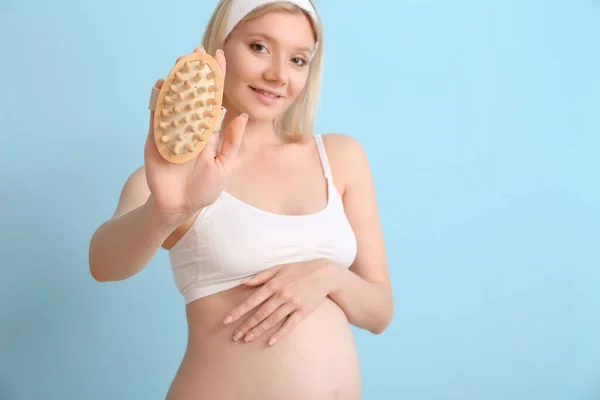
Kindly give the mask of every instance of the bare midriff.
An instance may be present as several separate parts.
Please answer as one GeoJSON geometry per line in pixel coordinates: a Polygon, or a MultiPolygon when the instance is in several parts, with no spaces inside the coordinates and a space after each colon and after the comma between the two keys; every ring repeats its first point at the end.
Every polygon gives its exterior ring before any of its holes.
{"type": "Polygon", "coordinates": [[[254,310],[232,324],[224,325],[223,320],[228,312],[241,303],[257,289],[243,286],[238,287],[191,302],[185,307],[189,330],[188,345],[183,359],[167,395],[167,400],[356,400],[361,398],[361,386],[360,371],[354,338],[349,323],[343,310],[329,298],[305,318],[284,338],[278,341],[272,346],[268,345],[269,338],[282,326],[283,321],[251,342],[233,341],[234,332],[246,319],[251,317],[254,310]]]}

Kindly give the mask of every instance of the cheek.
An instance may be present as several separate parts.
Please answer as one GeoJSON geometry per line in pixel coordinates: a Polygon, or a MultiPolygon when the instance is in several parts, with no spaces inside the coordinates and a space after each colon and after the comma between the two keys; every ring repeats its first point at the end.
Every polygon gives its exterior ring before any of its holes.
{"type": "Polygon", "coordinates": [[[307,72],[305,73],[301,73],[294,75],[290,76],[289,85],[294,95],[294,96],[298,96],[302,90],[303,90],[307,83],[308,79],[308,74],[307,72]]]}
{"type": "Polygon", "coordinates": [[[234,47],[232,48],[226,48],[226,54],[225,52],[226,62],[226,87],[228,82],[233,83],[244,79],[247,74],[247,69],[240,66],[246,65],[247,63],[243,54],[239,47],[234,47]]]}
{"type": "Polygon", "coordinates": [[[257,69],[256,64],[248,63],[243,60],[230,60],[227,65],[225,88],[230,90],[237,91],[250,84],[257,81],[257,76],[260,76],[260,71],[257,69]]]}

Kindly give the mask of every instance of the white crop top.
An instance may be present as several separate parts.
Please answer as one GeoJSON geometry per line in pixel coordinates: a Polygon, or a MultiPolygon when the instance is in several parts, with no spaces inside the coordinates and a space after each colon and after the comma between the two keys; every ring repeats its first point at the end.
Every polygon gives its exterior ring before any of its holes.
{"type": "Polygon", "coordinates": [[[213,204],[202,209],[194,223],[168,251],[175,283],[187,304],[199,298],[235,287],[251,276],[276,265],[325,258],[331,259],[347,268],[351,266],[355,258],[357,247],[355,235],[345,214],[341,197],[335,187],[321,135],[314,135],[327,184],[328,200],[325,208],[313,214],[301,215],[287,215],[268,212],[245,203],[224,191],[213,204]]]}

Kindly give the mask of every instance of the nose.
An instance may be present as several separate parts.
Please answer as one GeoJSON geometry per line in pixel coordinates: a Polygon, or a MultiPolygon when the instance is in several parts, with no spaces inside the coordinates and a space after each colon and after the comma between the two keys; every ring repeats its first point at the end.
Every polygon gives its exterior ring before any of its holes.
{"type": "Polygon", "coordinates": [[[266,80],[277,84],[282,86],[288,84],[288,76],[287,67],[284,59],[280,56],[274,56],[270,58],[270,62],[265,71],[264,76],[266,80]]]}

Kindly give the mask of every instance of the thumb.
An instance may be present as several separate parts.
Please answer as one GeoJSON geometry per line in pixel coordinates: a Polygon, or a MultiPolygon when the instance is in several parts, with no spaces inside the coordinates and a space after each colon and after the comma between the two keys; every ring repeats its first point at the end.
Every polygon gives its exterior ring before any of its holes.
{"type": "Polygon", "coordinates": [[[231,121],[227,126],[224,133],[222,146],[217,156],[219,162],[224,165],[226,164],[236,157],[239,151],[248,119],[248,115],[245,112],[231,121]]]}
{"type": "Polygon", "coordinates": [[[252,277],[244,282],[244,285],[249,286],[255,286],[260,285],[265,283],[271,279],[281,270],[281,266],[277,266],[268,269],[257,274],[252,277]]]}

